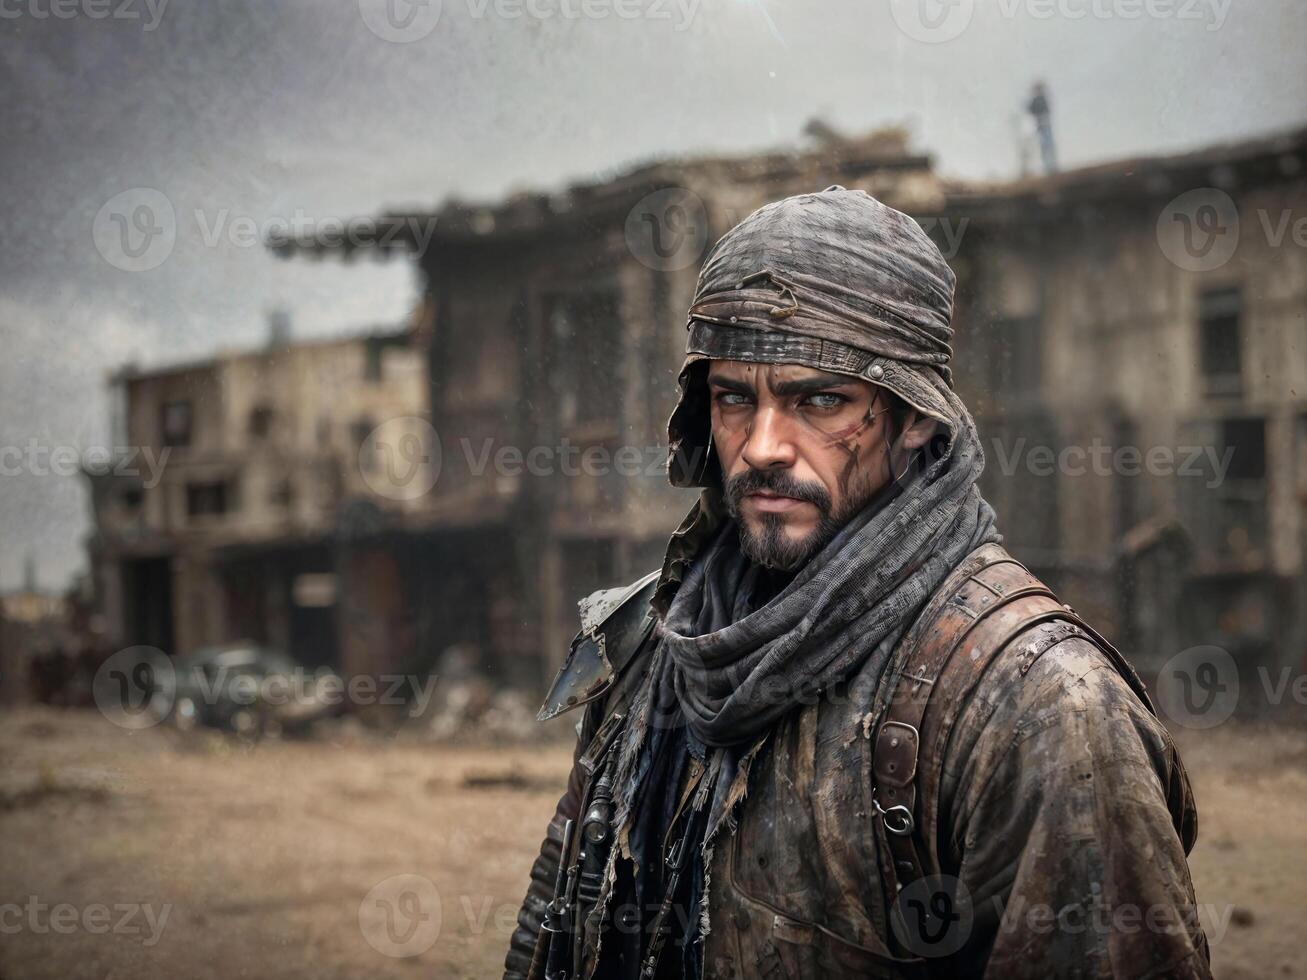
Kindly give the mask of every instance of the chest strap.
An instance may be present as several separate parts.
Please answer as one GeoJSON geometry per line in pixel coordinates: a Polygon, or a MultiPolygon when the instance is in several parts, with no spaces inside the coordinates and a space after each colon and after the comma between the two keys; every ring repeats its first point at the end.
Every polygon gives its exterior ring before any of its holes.
{"type": "Polygon", "coordinates": [[[998,545],[986,545],[969,556],[946,580],[901,641],[907,656],[892,690],[873,744],[872,793],[879,842],[886,857],[882,867],[891,904],[903,885],[940,870],[936,827],[939,807],[938,792],[943,752],[963,704],[988,667],[1012,640],[1033,627],[1052,621],[1059,624],[1021,649],[1020,671],[1023,676],[1043,653],[1066,638],[1083,635],[1104,649],[1135,687],[1138,683],[1123,657],[1089,628],[1042,583],[998,545]]]}

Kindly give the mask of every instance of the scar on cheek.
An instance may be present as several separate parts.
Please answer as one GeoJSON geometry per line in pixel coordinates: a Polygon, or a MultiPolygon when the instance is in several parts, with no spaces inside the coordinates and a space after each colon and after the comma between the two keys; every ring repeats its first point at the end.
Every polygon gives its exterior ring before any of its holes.
{"type": "Polygon", "coordinates": [[[859,434],[870,424],[864,419],[827,434],[829,445],[842,444],[842,447],[851,452],[855,451],[855,446],[846,442],[859,434]]]}

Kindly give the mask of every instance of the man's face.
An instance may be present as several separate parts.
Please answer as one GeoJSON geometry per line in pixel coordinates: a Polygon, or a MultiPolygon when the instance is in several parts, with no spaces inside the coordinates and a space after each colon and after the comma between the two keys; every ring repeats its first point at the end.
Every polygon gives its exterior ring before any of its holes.
{"type": "MultiPolygon", "coordinates": [[[[739,524],[742,547],[751,560],[782,569],[797,569],[813,555],[891,479],[892,433],[887,392],[864,380],[794,364],[764,364],[719,360],[710,362],[708,375],[713,443],[723,471],[726,505],[739,524]]],[[[901,448],[905,451],[923,444],[935,426],[923,425],[909,412],[901,448]]]]}

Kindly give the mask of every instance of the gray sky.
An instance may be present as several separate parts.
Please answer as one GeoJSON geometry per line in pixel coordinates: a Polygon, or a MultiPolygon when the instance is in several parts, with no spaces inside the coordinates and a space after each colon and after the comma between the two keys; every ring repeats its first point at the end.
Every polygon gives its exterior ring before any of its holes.
{"type": "Polygon", "coordinates": [[[1017,169],[1013,119],[1036,77],[1050,84],[1062,165],[1199,146],[1300,124],[1307,90],[1307,6],[1299,0],[950,0],[646,0],[429,0],[424,8],[396,0],[0,0],[0,152],[4,164],[0,190],[0,446],[22,449],[0,477],[0,590],[20,583],[24,555],[34,555],[43,587],[62,586],[82,564],[89,506],[80,477],[32,473],[27,447],[101,447],[109,442],[104,375],[127,360],[156,364],[261,341],[269,308],[287,307],[299,337],[345,331],[402,320],[417,295],[410,262],[349,264],[280,260],[245,239],[279,221],[345,219],[400,205],[430,206],[449,195],[493,197],[512,189],[593,179],[653,156],[750,150],[790,145],[813,114],[851,132],[902,122],[950,177],[1008,177],[1017,169]],[[96,248],[96,216],[115,195],[139,187],[164,195],[175,213],[176,245],[147,272],[118,269],[96,248]]]}

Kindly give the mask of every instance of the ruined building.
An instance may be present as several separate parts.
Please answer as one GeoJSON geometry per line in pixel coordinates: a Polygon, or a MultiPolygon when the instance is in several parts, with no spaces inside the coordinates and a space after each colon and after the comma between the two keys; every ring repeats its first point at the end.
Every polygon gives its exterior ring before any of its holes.
{"type": "Polygon", "coordinates": [[[109,634],[115,645],[146,644],[173,653],[243,638],[280,647],[307,665],[327,664],[357,671],[370,668],[382,648],[391,656],[413,655],[398,638],[375,643],[377,629],[391,628],[397,638],[411,632],[412,608],[394,608],[390,583],[405,573],[393,561],[380,568],[367,546],[353,546],[389,521],[413,529],[416,500],[388,491],[384,467],[397,461],[408,428],[420,439],[426,387],[425,359],[406,333],[386,332],[340,340],[286,342],[279,329],[266,348],[155,370],[123,369],[112,381],[117,417],[116,445],[133,447],[132,458],[91,477],[96,527],[90,554],[109,634]],[[368,615],[355,614],[355,603],[367,604],[368,615]]]}
{"type": "MultiPolygon", "coordinates": [[[[985,486],[1014,552],[1132,653],[1146,672],[1185,646],[1213,642],[1252,660],[1298,661],[1307,640],[1303,578],[1307,487],[1307,271],[1304,131],[1180,156],[1124,161],[993,186],[945,181],[897,130],[849,140],[823,126],[805,151],[652,163],[611,179],[479,206],[454,201],[431,213],[382,215],[386,242],[419,263],[426,290],[411,327],[399,335],[249,354],[158,374],[123,376],[130,441],[174,448],[160,487],[98,486],[96,563],[124,640],[179,648],[249,634],[348,671],[433,662],[453,645],[472,650],[501,682],[538,687],[560,659],[575,628],[575,599],[649,571],[693,497],[665,485],[662,450],[698,263],[716,237],[765,201],[834,184],[863,189],[918,218],[957,270],[957,385],[975,411],[988,461],[985,486]],[[392,418],[409,418],[430,476],[418,494],[390,494],[365,478],[368,432],[392,418]],[[329,363],[341,374],[333,384],[307,381],[329,363]]],[[[279,254],[352,257],[347,241],[270,241],[279,254]]],[[[400,431],[383,454],[403,456],[400,431]]]]}

